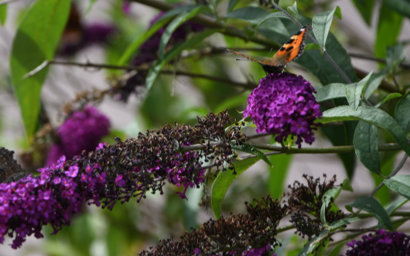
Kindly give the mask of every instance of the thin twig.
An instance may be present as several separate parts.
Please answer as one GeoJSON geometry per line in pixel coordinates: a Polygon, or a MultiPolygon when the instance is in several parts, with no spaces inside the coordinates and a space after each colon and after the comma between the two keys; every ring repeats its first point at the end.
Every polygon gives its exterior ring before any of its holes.
{"type": "MultiPolygon", "coordinates": [[[[402,168],[406,162],[408,157],[408,156],[406,153],[404,156],[397,166],[392,172],[386,179],[389,179],[396,175],[402,168]]],[[[376,192],[384,186],[384,182],[382,182],[372,191],[371,196],[374,196],[376,192]]]]}
{"type": "MultiPolygon", "coordinates": [[[[182,71],[166,70],[160,70],[160,74],[168,75],[172,75],[185,76],[193,78],[204,79],[224,83],[231,85],[248,89],[254,89],[257,85],[251,82],[242,83],[219,77],[210,76],[210,75],[194,73],[182,71]]],[[[86,62],[84,63],[65,61],[60,61],[54,60],[48,62],[48,65],[61,65],[81,67],[86,68],[109,69],[129,70],[144,71],[149,71],[149,67],[127,66],[121,66],[109,64],[102,64],[86,62]]]]}
{"type": "MultiPolygon", "coordinates": [[[[380,63],[382,63],[386,64],[386,60],[384,59],[379,58],[366,55],[358,53],[348,53],[348,55],[354,58],[357,58],[372,61],[380,63]]],[[[409,69],[410,69],[410,64],[408,63],[401,63],[399,64],[402,68],[409,69]]]]}
{"type": "MultiPolygon", "coordinates": [[[[252,146],[259,149],[270,150],[276,152],[288,154],[320,154],[343,153],[354,152],[354,146],[352,145],[341,146],[337,146],[322,148],[313,148],[315,147],[307,148],[288,148],[280,146],[276,146],[271,144],[264,144],[248,143],[252,146]]],[[[401,148],[398,144],[394,143],[383,144],[379,145],[379,151],[392,151],[401,150],[401,148]]],[[[204,149],[207,145],[199,144],[195,144],[193,145],[181,147],[181,150],[184,151],[199,150],[204,149]]],[[[211,145],[216,146],[224,144],[226,142],[211,142],[211,145]]]]}

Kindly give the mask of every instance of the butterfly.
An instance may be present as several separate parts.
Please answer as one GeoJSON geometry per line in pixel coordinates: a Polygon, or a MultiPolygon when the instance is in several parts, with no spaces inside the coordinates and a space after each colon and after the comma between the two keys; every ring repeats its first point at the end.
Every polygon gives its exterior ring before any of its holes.
{"type": "Polygon", "coordinates": [[[284,68],[287,63],[294,60],[300,56],[303,52],[304,48],[304,43],[306,35],[308,30],[308,25],[304,26],[295,34],[284,44],[280,48],[274,55],[272,58],[265,58],[261,60],[258,60],[252,57],[243,54],[236,51],[230,50],[228,51],[252,61],[256,62],[262,65],[263,69],[268,73],[278,73],[282,72],[284,68]]]}

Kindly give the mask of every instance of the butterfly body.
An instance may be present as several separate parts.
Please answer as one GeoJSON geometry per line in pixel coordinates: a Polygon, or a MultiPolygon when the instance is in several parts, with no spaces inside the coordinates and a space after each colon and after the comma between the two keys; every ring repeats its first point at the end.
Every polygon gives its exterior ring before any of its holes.
{"type": "Polygon", "coordinates": [[[230,51],[233,53],[240,56],[252,61],[256,62],[262,65],[263,69],[268,73],[277,73],[282,72],[284,68],[287,63],[294,60],[300,56],[303,52],[304,48],[304,42],[306,35],[308,27],[304,26],[284,44],[281,47],[274,55],[272,58],[267,58],[260,60],[243,54],[236,51],[230,51]]]}

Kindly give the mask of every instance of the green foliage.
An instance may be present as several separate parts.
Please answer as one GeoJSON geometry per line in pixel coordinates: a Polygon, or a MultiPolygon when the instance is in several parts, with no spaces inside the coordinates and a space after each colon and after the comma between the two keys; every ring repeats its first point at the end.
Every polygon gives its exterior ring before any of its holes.
{"type": "Polygon", "coordinates": [[[352,209],[350,208],[355,208],[366,211],[367,212],[374,216],[378,221],[378,227],[379,229],[383,228],[392,230],[392,224],[390,218],[388,214],[381,204],[375,199],[371,197],[367,197],[363,196],[356,199],[353,203],[346,206],[350,211],[352,209]]]}
{"type": "Polygon", "coordinates": [[[2,25],[4,25],[7,18],[7,4],[1,4],[0,7],[0,25],[4,26],[2,25]]]}
{"type": "Polygon", "coordinates": [[[373,11],[375,4],[374,6],[375,1],[373,0],[353,0],[353,2],[360,13],[362,17],[368,26],[370,26],[372,18],[373,11]]]}
{"type": "Polygon", "coordinates": [[[12,50],[10,57],[10,67],[12,83],[19,103],[27,136],[30,140],[33,136],[37,126],[40,109],[40,94],[42,86],[47,74],[48,68],[43,69],[32,76],[27,78],[25,76],[31,71],[47,60],[52,60],[66,22],[70,8],[70,0],[39,0],[31,7],[18,29],[15,37],[13,41],[12,50]]]}
{"type": "Polygon", "coordinates": [[[379,17],[377,31],[374,48],[375,56],[384,58],[386,55],[386,50],[388,46],[396,45],[397,39],[401,30],[403,19],[401,15],[394,11],[389,7],[387,6],[386,1],[383,1],[379,13],[379,17]]]}
{"type": "Polygon", "coordinates": [[[394,137],[397,142],[403,149],[408,154],[410,154],[410,146],[407,141],[404,131],[400,126],[395,119],[382,110],[377,108],[364,106],[359,107],[355,110],[348,106],[340,106],[328,110],[323,113],[323,117],[322,121],[325,123],[327,122],[338,121],[345,120],[343,121],[354,120],[361,120],[375,125],[386,130],[394,137]]]}
{"type": "Polygon", "coordinates": [[[384,181],[384,183],[388,188],[405,197],[408,199],[410,199],[410,175],[398,175],[384,181]]]}
{"type": "Polygon", "coordinates": [[[260,159],[256,157],[247,159],[241,160],[234,162],[234,166],[235,174],[233,175],[231,171],[220,172],[214,181],[212,185],[211,192],[211,205],[214,216],[217,220],[221,216],[222,210],[222,202],[228,189],[237,177],[244,172],[260,159]]]}
{"type": "Polygon", "coordinates": [[[319,45],[325,50],[326,41],[329,34],[330,28],[332,24],[334,14],[335,16],[335,13],[337,17],[341,18],[341,11],[339,7],[337,5],[332,11],[328,11],[320,13],[314,16],[312,20],[312,31],[318,41],[319,45]]]}
{"type": "MultiPolygon", "coordinates": [[[[379,11],[373,51],[367,59],[374,57],[385,58],[385,64],[380,64],[379,70],[357,76],[351,61],[349,43],[343,40],[344,32],[337,26],[332,27],[333,16],[342,17],[342,10],[338,7],[330,9],[330,2],[318,3],[309,0],[298,7],[297,1],[280,1],[280,6],[291,13],[292,18],[278,9],[257,5],[258,1],[219,0],[199,1],[191,5],[180,5],[178,0],[147,2],[152,7],[168,8],[166,3],[177,3],[148,28],[132,15],[128,16],[121,11],[122,1],[117,0],[110,11],[120,33],[108,45],[107,58],[109,63],[126,66],[139,51],[140,46],[163,28],[156,61],[144,64],[146,94],[137,96],[139,103],[133,133],[162,126],[166,123],[183,122],[194,122],[196,116],[227,109],[234,120],[241,120],[251,90],[236,86],[245,78],[248,86],[256,83],[265,74],[257,63],[246,70],[232,58],[220,54],[222,48],[244,48],[262,57],[268,57],[304,25],[312,24],[311,36],[315,36],[317,43],[307,37],[305,51],[296,63],[289,63],[284,72],[303,73],[317,90],[315,97],[324,111],[320,130],[327,138],[325,143],[320,142],[318,147],[329,142],[337,147],[332,147],[343,162],[348,178],[341,187],[335,187],[327,191],[321,200],[320,217],[321,230],[304,243],[295,236],[284,239],[283,246],[275,251],[284,255],[339,255],[345,243],[331,242],[332,235],[350,224],[370,217],[378,220],[378,228],[396,229],[405,222],[407,217],[391,220],[389,216],[400,214],[399,209],[410,200],[410,175],[396,175],[395,158],[400,150],[385,152],[387,142],[399,147],[410,156],[409,132],[410,128],[410,99],[404,54],[405,43],[398,41],[404,18],[410,17],[410,0],[382,0],[379,11]],[[356,156],[371,173],[374,185],[385,184],[371,197],[356,197],[345,207],[351,212],[342,219],[331,223],[326,218],[326,208],[339,209],[334,200],[348,188],[353,191],[350,182],[358,177],[354,173],[356,156]],[[179,44],[171,44],[175,30],[200,15],[204,21],[204,31],[191,33],[179,44]],[[176,71],[198,74],[189,80],[176,79],[177,74],[164,76],[161,71],[166,67],[176,71]],[[191,87],[181,94],[173,92],[175,81],[191,87]],[[190,98],[191,90],[199,96],[190,98]],[[285,248],[289,240],[291,249],[285,248]]],[[[161,214],[162,218],[151,231],[138,230],[157,209],[144,205],[140,209],[116,207],[112,212],[102,211],[104,225],[95,223],[95,219],[85,214],[47,243],[46,252],[55,255],[91,255],[92,245],[97,241],[104,241],[107,255],[134,255],[136,250],[165,237],[169,233],[176,235],[184,231],[202,226],[198,219],[208,198],[215,218],[220,218],[224,212],[242,210],[237,202],[244,195],[252,197],[251,188],[280,199],[286,187],[285,182],[293,159],[292,152],[300,153],[297,148],[276,148],[274,152],[263,147],[266,143],[275,144],[264,136],[240,145],[232,145],[232,149],[241,156],[246,153],[246,157],[233,162],[235,170],[220,171],[215,178],[212,168],[207,171],[206,182],[200,189],[189,189],[188,200],[183,201],[171,191],[174,187],[166,188],[161,196],[165,198],[161,214]],[[238,184],[238,177],[261,159],[266,163],[264,180],[252,184],[253,188],[238,184]],[[94,232],[103,225],[105,233],[94,232]],[[225,196],[230,189],[229,201],[225,196]]],[[[49,69],[48,61],[53,60],[69,14],[71,1],[67,0],[36,0],[32,6],[21,12],[24,16],[17,28],[10,56],[10,77],[22,114],[24,126],[29,139],[33,139],[40,123],[40,110],[43,106],[40,94],[49,69]]],[[[376,5],[374,0],[352,0],[365,23],[370,26],[376,5]]],[[[115,137],[126,139],[126,133],[118,128],[103,139],[110,144],[116,143],[115,137]]],[[[0,25],[6,24],[8,4],[0,4],[0,25]]],[[[254,131],[255,125],[248,117],[240,129],[254,131]]],[[[89,0],[86,13],[96,10],[95,0],[89,0]]],[[[119,70],[109,72],[116,80],[124,71],[119,70]]],[[[349,19],[350,13],[343,13],[345,19],[349,19]]],[[[148,195],[147,202],[156,201],[148,195]]]]}
{"type": "Polygon", "coordinates": [[[359,121],[357,126],[356,126],[353,143],[354,143],[355,152],[359,160],[371,171],[377,174],[380,174],[380,162],[378,150],[378,142],[377,127],[369,123],[363,121],[359,121]]]}

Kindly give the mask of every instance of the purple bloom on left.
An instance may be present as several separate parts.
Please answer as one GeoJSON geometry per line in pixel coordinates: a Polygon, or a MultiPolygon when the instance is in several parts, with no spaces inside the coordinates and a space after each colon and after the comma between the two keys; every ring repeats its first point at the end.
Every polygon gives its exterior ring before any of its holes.
{"type": "Polygon", "coordinates": [[[63,155],[70,159],[77,155],[81,154],[82,150],[89,151],[95,149],[102,137],[108,134],[110,126],[110,121],[106,116],[93,107],[86,107],[80,111],[76,111],[68,118],[65,121],[58,130],[59,143],[53,145],[49,152],[47,160],[47,166],[55,162],[63,155]]]}

